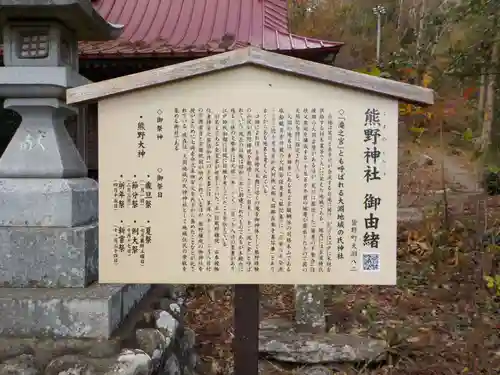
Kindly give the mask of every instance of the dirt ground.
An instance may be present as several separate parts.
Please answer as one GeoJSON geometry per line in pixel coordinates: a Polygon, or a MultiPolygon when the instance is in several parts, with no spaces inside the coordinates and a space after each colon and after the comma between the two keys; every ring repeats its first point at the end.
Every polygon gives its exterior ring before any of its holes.
{"type": "MultiPolygon", "coordinates": [[[[499,256],[481,246],[478,241],[477,213],[460,216],[460,207],[447,223],[443,222],[443,215],[433,213],[419,225],[398,226],[398,285],[393,287],[358,286],[354,287],[333,287],[327,308],[331,321],[339,332],[355,333],[385,339],[389,344],[386,362],[379,368],[339,365],[337,374],[445,375],[456,374],[500,374],[500,298],[486,287],[482,274],[488,272],[499,272],[499,256]]],[[[474,169],[467,154],[445,151],[430,145],[405,144],[400,151],[400,173],[399,188],[400,200],[412,207],[435,203],[436,191],[443,190],[441,162],[435,159],[445,158],[446,171],[445,184],[451,195],[469,189],[476,181],[470,177],[474,169]],[[432,157],[434,162],[430,165],[415,162],[422,153],[432,157]]],[[[198,350],[206,365],[207,372],[215,374],[227,374],[231,361],[232,321],[232,302],[230,289],[211,300],[210,293],[198,292],[189,301],[191,313],[187,321],[197,332],[198,350]]],[[[264,316],[293,316],[293,292],[291,288],[264,284],[261,288],[262,300],[272,300],[274,309],[266,309],[264,316]]],[[[495,226],[498,199],[488,198],[488,204],[491,216],[487,223],[488,227],[495,226]]],[[[295,372],[276,367],[271,373],[282,374],[295,372]]]]}

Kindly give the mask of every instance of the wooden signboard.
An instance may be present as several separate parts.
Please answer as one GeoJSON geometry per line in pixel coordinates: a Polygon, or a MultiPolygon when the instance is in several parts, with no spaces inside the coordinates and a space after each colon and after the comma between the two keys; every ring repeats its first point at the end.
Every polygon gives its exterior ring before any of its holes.
{"type": "Polygon", "coordinates": [[[69,101],[98,100],[99,122],[100,232],[99,281],[109,283],[310,284],[394,284],[396,280],[397,149],[398,96],[408,100],[432,101],[432,91],[377,78],[281,56],[249,48],[189,63],[134,75],[70,90],[69,101]]]}
{"type": "Polygon", "coordinates": [[[72,89],[67,94],[68,104],[98,101],[99,116],[100,228],[99,281],[107,283],[142,283],[235,284],[234,305],[234,370],[236,375],[258,375],[259,284],[396,284],[397,144],[398,99],[424,105],[433,103],[433,91],[251,48],[247,48],[202,59],[72,89]]]}

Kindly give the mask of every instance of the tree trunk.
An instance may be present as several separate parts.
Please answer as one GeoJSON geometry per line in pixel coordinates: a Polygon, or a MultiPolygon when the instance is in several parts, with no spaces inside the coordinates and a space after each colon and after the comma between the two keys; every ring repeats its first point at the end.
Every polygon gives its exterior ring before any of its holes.
{"type": "Polygon", "coordinates": [[[416,56],[415,60],[416,62],[417,80],[416,84],[420,85],[422,78],[423,73],[425,70],[422,54],[424,47],[424,34],[426,26],[425,23],[427,8],[426,0],[422,0],[420,7],[418,30],[416,41],[416,56]]]}
{"type": "Polygon", "coordinates": [[[486,80],[487,81],[486,86],[484,102],[484,107],[482,123],[481,145],[480,150],[484,157],[484,161],[488,162],[491,156],[491,151],[495,151],[490,149],[492,144],[492,128],[494,111],[495,93],[496,81],[495,70],[498,62],[499,42],[495,42],[492,47],[489,73],[488,74],[486,80]]]}
{"type": "Polygon", "coordinates": [[[399,40],[401,40],[403,36],[402,36],[403,34],[401,32],[402,24],[403,8],[404,4],[404,0],[399,0],[399,6],[397,22],[397,29],[399,40]]]}
{"type": "Polygon", "coordinates": [[[484,115],[484,111],[486,92],[486,84],[487,82],[485,70],[483,67],[482,72],[480,77],[480,81],[479,96],[477,109],[478,111],[478,120],[477,124],[480,125],[484,115]]]}

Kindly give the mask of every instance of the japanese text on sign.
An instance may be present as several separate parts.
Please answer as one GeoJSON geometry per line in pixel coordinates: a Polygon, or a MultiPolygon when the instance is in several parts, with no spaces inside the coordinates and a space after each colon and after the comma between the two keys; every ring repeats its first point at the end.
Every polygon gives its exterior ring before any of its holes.
{"type": "Polygon", "coordinates": [[[220,106],[214,98],[204,96],[191,99],[198,106],[188,105],[175,95],[165,102],[150,96],[139,101],[149,106],[135,108],[132,101],[127,117],[110,110],[109,115],[131,124],[119,133],[101,127],[99,142],[112,139],[122,145],[114,149],[113,158],[123,161],[116,165],[105,154],[102,162],[100,206],[107,212],[99,227],[105,250],[113,243],[113,257],[105,255],[99,260],[107,275],[130,275],[130,282],[159,282],[162,277],[161,264],[167,264],[169,282],[190,283],[339,283],[360,284],[392,279],[395,274],[396,158],[387,156],[397,152],[397,135],[387,127],[397,125],[397,101],[358,94],[347,102],[349,95],[340,90],[336,100],[316,95],[314,101],[293,99],[290,103],[271,105],[272,100],[255,97],[249,98],[246,106],[236,97],[229,102],[241,104],[220,106]],[[141,247],[141,227],[150,240],[141,247]],[[390,276],[383,276],[388,269],[390,276]]]}

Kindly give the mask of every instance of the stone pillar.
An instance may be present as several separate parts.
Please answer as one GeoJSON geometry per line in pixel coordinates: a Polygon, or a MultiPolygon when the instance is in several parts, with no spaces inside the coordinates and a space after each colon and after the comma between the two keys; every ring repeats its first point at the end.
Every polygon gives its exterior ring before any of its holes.
{"type": "Polygon", "coordinates": [[[114,28],[97,15],[88,0],[78,2],[61,0],[56,4],[42,0],[0,0],[0,25],[3,29],[4,57],[5,67],[0,68],[0,95],[7,98],[3,106],[17,112],[23,118],[20,125],[0,160],[0,317],[0,335],[38,336],[43,334],[72,337],[108,337],[124,318],[137,301],[147,292],[150,286],[100,285],[96,283],[98,275],[98,184],[87,176],[87,169],[64,124],[65,119],[78,111],[64,103],[65,89],[87,83],[86,79],[78,74],[78,59],[77,40],[79,32],[97,40],[111,38],[114,28]],[[44,15],[44,19],[18,22],[20,10],[23,14],[44,15]],[[65,27],[69,21],[71,28],[65,27]]]}
{"type": "Polygon", "coordinates": [[[318,333],[324,333],[326,330],[326,321],[324,305],[325,298],[323,285],[295,285],[295,327],[297,332],[318,333]]]}

